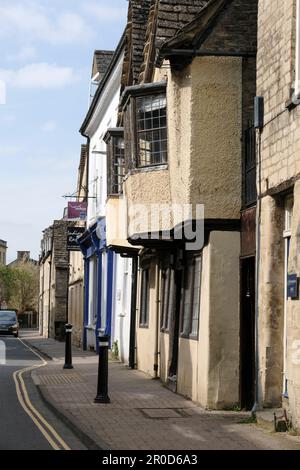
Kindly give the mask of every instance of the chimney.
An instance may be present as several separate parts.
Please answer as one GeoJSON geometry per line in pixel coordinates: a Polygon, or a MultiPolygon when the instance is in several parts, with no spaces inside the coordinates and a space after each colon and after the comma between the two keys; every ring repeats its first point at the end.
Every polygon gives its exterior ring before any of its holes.
{"type": "Polygon", "coordinates": [[[30,251],[18,251],[17,254],[17,260],[20,262],[26,262],[30,260],[30,251]]]}

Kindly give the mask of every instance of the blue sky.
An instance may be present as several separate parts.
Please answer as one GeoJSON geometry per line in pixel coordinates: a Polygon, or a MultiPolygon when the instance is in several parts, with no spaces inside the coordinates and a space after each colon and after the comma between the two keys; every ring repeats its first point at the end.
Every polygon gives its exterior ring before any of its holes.
{"type": "Polygon", "coordinates": [[[95,49],[115,49],[125,26],[128,5],[127,0],[39,0],[0,0],[0,83],[5,83],[6,95],[5,104],[0,104],[0,239],[7,240],[9,248],[8,254],[9,260],[15,259],[16,250],[30,250],[34,258],[38,256],[42,230],[51,224],[53,220],[62,216],[66,201],[60,196],[75,191],[81,145],[84,141],[78,130],[87,111],[92,59],[95,49]]]}

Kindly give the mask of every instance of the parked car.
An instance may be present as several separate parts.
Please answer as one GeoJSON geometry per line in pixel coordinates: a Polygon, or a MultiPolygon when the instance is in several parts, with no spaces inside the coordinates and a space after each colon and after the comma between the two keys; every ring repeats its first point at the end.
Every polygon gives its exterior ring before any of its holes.
{"type": "Polygon", "coordinates": [[[18,337],[19,333],[19,324],[16,312],[12,310],[0,310],[0,334],[13,335],[15,336],[13,337],[18,337]]]}

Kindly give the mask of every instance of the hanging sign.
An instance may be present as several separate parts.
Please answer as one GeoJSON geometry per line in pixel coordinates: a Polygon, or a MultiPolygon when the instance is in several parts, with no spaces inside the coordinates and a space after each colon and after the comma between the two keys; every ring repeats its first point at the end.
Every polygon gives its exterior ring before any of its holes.
{"type": "Polygon", "coordinates": [[[82,221],[86,220],[87,214],[87,202],[68,202],[68,207],[67,216],[68,220],[72,220],[73,221],[78,220],[82,221]]]}
{"type": "Polygon", "coordinates": [[[80,247],[78,243],[78,239],[83,235],[85,231],[85,227],[68,227],[67,234],[67,250],[70,251],[80,251],[80,247]]]}

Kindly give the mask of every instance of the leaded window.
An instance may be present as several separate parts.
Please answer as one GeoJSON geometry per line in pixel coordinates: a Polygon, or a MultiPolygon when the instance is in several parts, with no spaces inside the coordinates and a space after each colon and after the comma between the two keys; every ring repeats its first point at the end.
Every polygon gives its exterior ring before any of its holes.
{"type": "Polygon", "coordinates": [[[182,321],[181,332],[184,337],[197,338],[198,336],[198,332],[200,308],[201,271],[201,267],[202,261],[201,256],[189,256],[186,261],[183,280],[182,305],[182,321]]]}
{"type": "Polygon", "coordinates": [[[123,107],[124,117],[125,161],[126,171],[139,168],[153,167],[166,164],[168,160],[167,153],[168,142],[167,135],[167,112],[166,83],[163,82],[149,84],[129,87],[124,92],[121,102],[123,107]]]}
{"type": "Polygon", "coordinates": [[[107,145],[107,183],[108,195],[119,195],[123,193],[123,181],[125,173],[125,161],[124,138],[124,133],[123,128],[117,128],[115,129],[109,129],[106,134],[104,138],[107,145]]]}
{"type": "Polygon", "coordinates": [[[137,145],[138,149],[137,162],[138,167],[150,166],[155,165],[159,165],[167,162],[167,127],[166,104],[166,98],[165,94],[159,94],[140,97],[136,99],[137,129],[137,145]]]}

